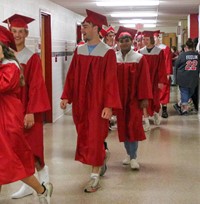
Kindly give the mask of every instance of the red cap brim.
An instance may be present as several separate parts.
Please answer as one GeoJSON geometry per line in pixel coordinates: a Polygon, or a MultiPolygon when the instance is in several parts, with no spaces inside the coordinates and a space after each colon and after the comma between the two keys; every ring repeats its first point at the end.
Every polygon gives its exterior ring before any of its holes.
{"type": "Polygon", "coordinates": [[[120,38],[126,35],[132,37],[130,38],[134,39],[135,35],[137,32],[137,30],[121,26],[120,26],[116,34],[115,40],[118,41],[119,41],[120,38]]]}

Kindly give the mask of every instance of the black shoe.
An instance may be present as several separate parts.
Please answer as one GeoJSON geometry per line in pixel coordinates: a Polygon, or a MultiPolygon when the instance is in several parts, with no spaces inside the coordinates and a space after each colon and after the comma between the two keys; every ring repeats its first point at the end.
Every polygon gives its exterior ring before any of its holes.
{"type": "Polygon", "coordinates": [[[166,106],[162,106],[162,115],[160,115],[164,118],[168,118],[167,106],[166,108],[166,106]]]}
{"type": "Polygon", "coordinates": [[[177,111],[179,115],[182,115],[182,111],[180,106],[179,106],[177,103],[173,105],[174,109],[177,111]]]}
{"type": "Polygon", "coordinates": [[[184,111],[184,113],[183,111],[181,115],[187,116],[188,115],[188,111],[184,111]]]}
{"type": "Polygon", "coordinates": [[[167,111],[162,111],[162,115],[160,115],[164,118],[168,118],[168,114],[167,111]]]}

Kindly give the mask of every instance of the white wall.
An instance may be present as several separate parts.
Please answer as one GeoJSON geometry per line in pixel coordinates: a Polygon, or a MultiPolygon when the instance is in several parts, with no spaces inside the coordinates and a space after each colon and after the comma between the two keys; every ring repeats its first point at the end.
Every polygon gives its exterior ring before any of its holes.
{"type": "MultiPolygon", "coordinates": [[[[36,20],[29,24],[29,29],[30,33],[27,42],[27,46],[33,51],[37,50],[37,45],[40,40],[40,10],[46,11],[51,14],[51,18],[52,22],[51,26],[52,30],[52,52],[65,51],[65,46],[66,42],[70,42],[71,45],[76,41],[76,23],[81,22],[85,18],[47,0],[4,0],[0,0],[0,16],[1,22],[12,15],[16,13],[34,18],[36,20]]],[[[62,92],[65,76],[69,66],[71,59],[72,58],[68,56],[67,62],[63,57],[58,57],[57,63],[53,57],[52,61],[53,93],[53,121],[54,121],[63,115],[63,111],[59,108],[60,98],[62,92]]],[[[6,26],[6,24],[0,23],[2,25],[6,26]]]]}
{"type": "Polygon", "coordinates": [[[177,31],[177,26],[175,27],[158,27],[155,29],[153,30],[160,30],[161,32],[170,33],[176,33],[177,31]]]}

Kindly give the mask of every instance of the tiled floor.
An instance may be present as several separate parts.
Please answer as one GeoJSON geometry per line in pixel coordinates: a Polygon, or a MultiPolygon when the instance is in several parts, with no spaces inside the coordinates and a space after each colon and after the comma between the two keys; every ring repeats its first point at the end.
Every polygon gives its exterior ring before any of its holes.
{"type": "MultiPolygon", "coordinates": [[[[141,166],[140,171],[133,171],[127,166],[121,165],[125,155],[123,144],[118,142],[116,131],[112,131],[109,135],[107,140],[111,153],[111,157],[108,164],[108,170],[101,181],[102,189],[95,193],[91,194],[87,194],[83,192],[83,188],[89,177],[90,168],[78,162],[74,161],[74,156],[76,144],[76,134],[71,115],[66,115],[53,124],[45,124],[45,140],[46,162],[49,167],[51,180],[54,185],[54,193],[52,197],[51,204],[200,204],[200,125],[198,115],[178,116],[172,107],[172,104],[168,104],[170,117],[167,119],[163,119],[159,127],[152,125],[152,130],[146,135],[147,139],[139,144],[138,156],[138,160],[141,166]]],[[[9,198],[9,195],[17,190],[21,184],[19,181],[15,183],[3,186],[0,196],[0,204],[38,204],[36,194],[19,200],[13,200],[9,198]]],[[[172,87],[172,91],[171,102],[174,103],[177,97],[176,88],[172,87]]]]}

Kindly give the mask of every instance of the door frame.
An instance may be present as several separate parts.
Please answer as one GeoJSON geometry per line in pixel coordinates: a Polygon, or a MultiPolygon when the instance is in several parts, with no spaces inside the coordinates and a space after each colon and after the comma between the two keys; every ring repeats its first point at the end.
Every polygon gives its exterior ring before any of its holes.
{"type": "Polygon", "coordinates": [[[52,49],[51,30],[51,15],[50,13],[43,10],[40,10],[40,28],[41,46],[40,44],[41,52],[41,57],[43,68],[43,74],[45,82],[47,89],[48,94],[51,107],[52,107],[51,110],[47,111],[45,114],[44,118],[45,122],[52,123],[53,121],[53,116],[52,97],[52,49]]]}

